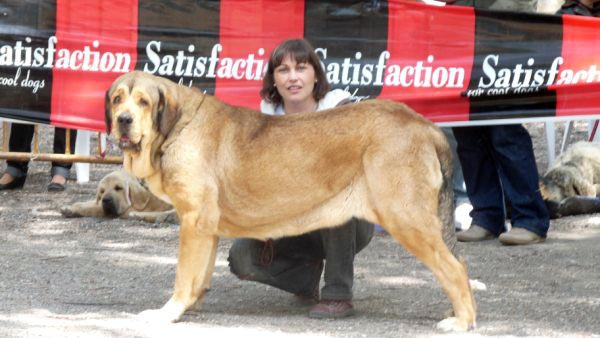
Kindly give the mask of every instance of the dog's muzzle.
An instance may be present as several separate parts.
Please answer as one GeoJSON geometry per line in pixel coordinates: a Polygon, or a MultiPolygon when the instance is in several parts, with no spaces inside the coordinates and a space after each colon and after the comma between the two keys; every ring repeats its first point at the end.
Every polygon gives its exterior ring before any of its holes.
{"type": "Polygon", "coordinates": [[[119,214],[116,206],[112,198],[103,198],[102,201],[102,207],[105,214],[106,215],[119,216],[119,214]]]}
{"type": "Polygon", "coordinates": [[[132,124],[133,122],[133,118],[130,113],[126,112],[123,112],[118,115],[117,119],[117,123],[119,131],[122,136],[122,138],[127,136],[129,132],[132,124]]]}
{"type": "Polygon", "coordinates": [[[140,150],[139,144],[132,142],[128,135],[130,130],[133,123],[133,118],[130,113],[126,112],[122,112],[117,118],[117,122],[119,133],[121,136],[119,140],[118,139],[119,148],[123,150],[138,151],[140,150]]]}

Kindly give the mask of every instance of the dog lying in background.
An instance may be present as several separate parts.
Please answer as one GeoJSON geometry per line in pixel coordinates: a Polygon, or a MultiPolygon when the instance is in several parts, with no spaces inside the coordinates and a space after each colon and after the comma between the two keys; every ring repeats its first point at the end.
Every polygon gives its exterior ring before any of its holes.
{"type": "Polygon", "coordinates": [[[540,190],[549,211],[551,219],[570,215],[587,214],[600,212],[600,199],[596,197],[600,196],[600,144],[582,141],[574,144],[558,157],[555,164],[541,177],[540,190]]]}
{"type": "Polygon", "coordinates": [[[152,223],[159,222],[164,222],[177,223],[177,217],[172,205],[161,200],[153,194],[146,188],[134,177],[124,171],[114,171],[105,176],[99,183],[96,192],[96,196],[95,200],[84,202],[78,202],[60,209],[63,216],[68,217],[113,217],[137,219],[152,223]]]}

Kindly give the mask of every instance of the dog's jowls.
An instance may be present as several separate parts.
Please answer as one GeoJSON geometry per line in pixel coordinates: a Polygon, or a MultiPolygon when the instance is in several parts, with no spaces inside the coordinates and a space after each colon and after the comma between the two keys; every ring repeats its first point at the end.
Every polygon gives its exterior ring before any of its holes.
{"type": "Polygon", "coordinates": [[[446,330],[467,330],[475,325],[476,316],[474,299],[469,284],[466,267],[451,251],[455,242],[451,180],[452,157],[446,139],[439,129],[405,105],[388,101],[372,100],[319,112],[285,116],[267,116],[256,111],[228,105],[213,97],[165,79],[141,72],[132,72],[119,77],[112,85],[106,96],[106,117],[108,129],[123,148],[124,168],[138,178],[144,178],[152,192],[173,204],[180,220],[180,243],[174,292],[169,301],[160,309],[143,311],[142,316],[151,320],[177,321],[185,311],[204,298],[214,268],[217,245],[220,236],[266,239],[295,235],[342,224],[353,216],[380,224],[401,244],[432,270],[452,303],[454,316],[441,321],[437,326],[446,330]]]}

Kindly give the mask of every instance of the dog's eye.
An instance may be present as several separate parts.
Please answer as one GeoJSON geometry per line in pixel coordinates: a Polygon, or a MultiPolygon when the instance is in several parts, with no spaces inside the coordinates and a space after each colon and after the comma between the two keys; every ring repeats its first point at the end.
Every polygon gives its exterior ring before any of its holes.
{"type": "Polygon", "coordinates": [[[119,96],[115,96],[113,99],[113,105],[119,104],[121,101],[121,97],[119,96]]]}
{"type": "Polygon", "coordinates": [[[115,188],[115,191],[121,191],[123,188],[120,186],[115,186],[114,190],[115,188]]]}
{"type": "Polygon", "coordinates": [[[102,194],[106,191],[104,189],[100,189],[100,194],[102,194]]]}
{"type": "Polygon", "coordinates": [[[139,100],[139,105],[143,107],[145,107],[149,106],[149,102],[145,99],[143,99],[143,98],[139,100]]]}

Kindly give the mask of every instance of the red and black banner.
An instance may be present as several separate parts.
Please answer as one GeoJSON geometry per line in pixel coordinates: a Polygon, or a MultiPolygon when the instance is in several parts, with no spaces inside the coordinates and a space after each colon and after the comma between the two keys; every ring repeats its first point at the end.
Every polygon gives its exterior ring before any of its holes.
{"type": "Polygon", "coordinates": [[[231,104],[259,108],[259,92],[269,53],[281,40],[304,36],[314,45],[333,87],[348,90],[356,101],[377,97],[405,102],[434,122],[455,125],[508,123],[562,118],[570,119],[600,115],[600,30],[600,20],[593,18],[489,11],[457,6],[440,7],[398,0],[371,2],[276,0],[169,1],[103,0],[56,1],[34,0],[7,0],[0,4],[0,100],[0,117],[92,130],[103,130],[104,93],[116,77],[135,68],[169,78],[183,85],[197,87],[231,104]]]}

